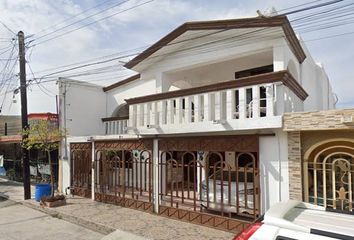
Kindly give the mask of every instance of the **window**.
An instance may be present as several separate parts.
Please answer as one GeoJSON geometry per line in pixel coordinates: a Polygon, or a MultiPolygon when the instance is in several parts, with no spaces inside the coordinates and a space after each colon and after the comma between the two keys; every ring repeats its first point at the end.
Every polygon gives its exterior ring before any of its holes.
{"type": "Polygon", "coordinates": [[[265,66],[249,69],[241,71],[235,72],[235,79],[246,77],[252,76],[256,75],[261,74],[272,72],[274,71],[273,66],[274,65],[269,65],[265,66]]]}

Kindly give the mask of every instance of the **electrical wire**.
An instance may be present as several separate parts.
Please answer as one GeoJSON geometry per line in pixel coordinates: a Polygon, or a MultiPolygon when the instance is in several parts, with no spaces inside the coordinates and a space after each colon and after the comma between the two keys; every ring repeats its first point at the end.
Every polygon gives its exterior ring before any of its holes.
{"type": "Polygon", "coordinates": [[[36,41],[50,35],[55,33],[59,31],[72,26],[78,23],[80,23],[86,20],[87,19],[91,18],[104,12],[114,8],[120,6],[125,3],[131,0],[125,0],[123,1],[118,3],[112,6],[98,12],[90,15],[84,18],[69,24],[65,26],[59,28],[55,30],[43,35],[38,37],[35,39],[36,41]]]}
{"type": "MultiPolygon", "coordinates": [[[[85,13],[97,8],[107,3],[113,1],[111,0],[106,0],[94,6],[84,10],[81,12],[75,15],[65,19],[52,25],[41,30],[34,34],[34,36],[46,31],[49,29],[55,28],[55,27],[60,25],[71,20],[76,18],[84,14],[85,13]]],[[[83,18],[86,19],[88,18],[83,18]]]]}
{"type": "Polygon", "coordinates": [[[83,25],[79,27],[68,31],[50,38],[48,39],[46,39],[37,43],[35,43],[35,45],[39,45],[47,42],[58,38],[64,36],[68,34],[86,27],[96,23],[100,21],[105,20],[112,17],[125,12],[129,11],[147,4],[152,2],[155,0],[149,0],[144,2],[125,9],[115,13],[102,18],[98,19],[94,21],[83,25]]]}
{"type": "Polygon", "coordinates": [[[9,31],[13,34],[16,35],[16,33],[12,30],[10,30],[12,29],[8,27],[4,22],[0,20],[0,24],[2,25],[9,31]]]}

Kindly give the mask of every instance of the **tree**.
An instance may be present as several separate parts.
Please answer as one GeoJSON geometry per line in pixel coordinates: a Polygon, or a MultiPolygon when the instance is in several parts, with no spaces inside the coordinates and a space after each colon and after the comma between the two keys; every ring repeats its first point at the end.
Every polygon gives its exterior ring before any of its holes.
{"type": "Polygon", "coordinates": [[[58,149],[59,145],[59,141],[66,135],[65,131],[60,130],[57,125],[52,122],[45,120],[40,120],[35,123],[31,124],[29,128],[22,131],[22,135],[26,135],[28,136],[24,142],[23,141],[23,145],[27,150],[34,149],[43,151],[47,153],[49,162],[51,177],[50,176],[51,186],[51,196],[54,197],[54,173],[52,164],[51,153],[54,150],[58,149]]]}

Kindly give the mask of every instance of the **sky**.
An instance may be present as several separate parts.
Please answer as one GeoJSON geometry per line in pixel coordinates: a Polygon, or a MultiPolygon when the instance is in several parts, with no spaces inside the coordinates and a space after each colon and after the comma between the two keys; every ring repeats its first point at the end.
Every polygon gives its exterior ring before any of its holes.
{"type": "MultiPolygon", "coordinates": [[[[256,11],[267,12],[273,8],[282,13],[295,9],[282,10],[297,5],[304,4],[301,8],[323,3],[330,0],[301,0],[297,1],[283,0],[245,0],[241,1],[225,0],[212,1],[198,0],[66,0],[50,1],[46,0],[0,0],[0,98],[1,114],[20,114],[19,94],[13,94],[13,90],[18,86],[18,65],[15,66],[17,53],[16,33],[22,29],[26,36],[27,79],[39,79],[31,80],[28,90],[28,112],[56,112],[56,96],[58,92],[58,87],[54,81],[46,81],[58,76],[67,77],[77,74],[90,68],[86,68],[58,74],[48,75],[63,69],[58,67],[74,63],[83,62],[109,55],[117,56],[139,52],[155,42],[175,28],[187,21],[253,17],[257,16],[256,11]],[[15,44],[14,53],[11,49],[15,44]],[[11,61],[5,61],[11,57],[11,61]]],[[[339,100],[336,108],[349,108],[354,107],[354,64],[354,30],[353,11],[354,0],[344,0],[333,5],[314,10],[288,15],[291,21],[320,11],[324,11],[334,7],[348,5],[341,14],[343,15],[332,28],[327,25],[321,26],[321,20],[314,20],[313,24],[318,26],[312,32],[310,28],[302,28],[292,24],[305,42],[314,60],[322,64],[327,72],[334,91],[339,100]],[[341,34],[346,34],[340,36],[328,38],[326,37],[341,34]]],[[[121,68],[121,64],[133,57],[127,57],[91,68],[105,67],[101,69],[102,73],[97,75],[75,76],[70,78],[86,81],[105,86],[118,81],[132,73],[121,68]]]]}

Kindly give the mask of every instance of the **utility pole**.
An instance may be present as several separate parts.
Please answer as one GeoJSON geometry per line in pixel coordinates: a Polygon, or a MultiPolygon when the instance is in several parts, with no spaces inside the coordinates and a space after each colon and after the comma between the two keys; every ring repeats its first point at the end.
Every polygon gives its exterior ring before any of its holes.
{"type": "MultiPolygon", "coordinates": [[[[27,89],[26,80],[26,67],[25,52],[24,33],[21,31],[18,32],[19,52],[19,57],[20,79],[20,83],[21,105],[21,111],[22,125],[22,129],[28,129],[28,124],[27,101],[27,94],[26,87],[27,89]]],[[[29,157],[28,150],[22,146],[22,156],[23,172],[24,200],[31,198],[30,175],[29,161],[29,157]]],[[[25,141],[28,136],[23,134],[22,137],[22,142],[25,141]]]]}

